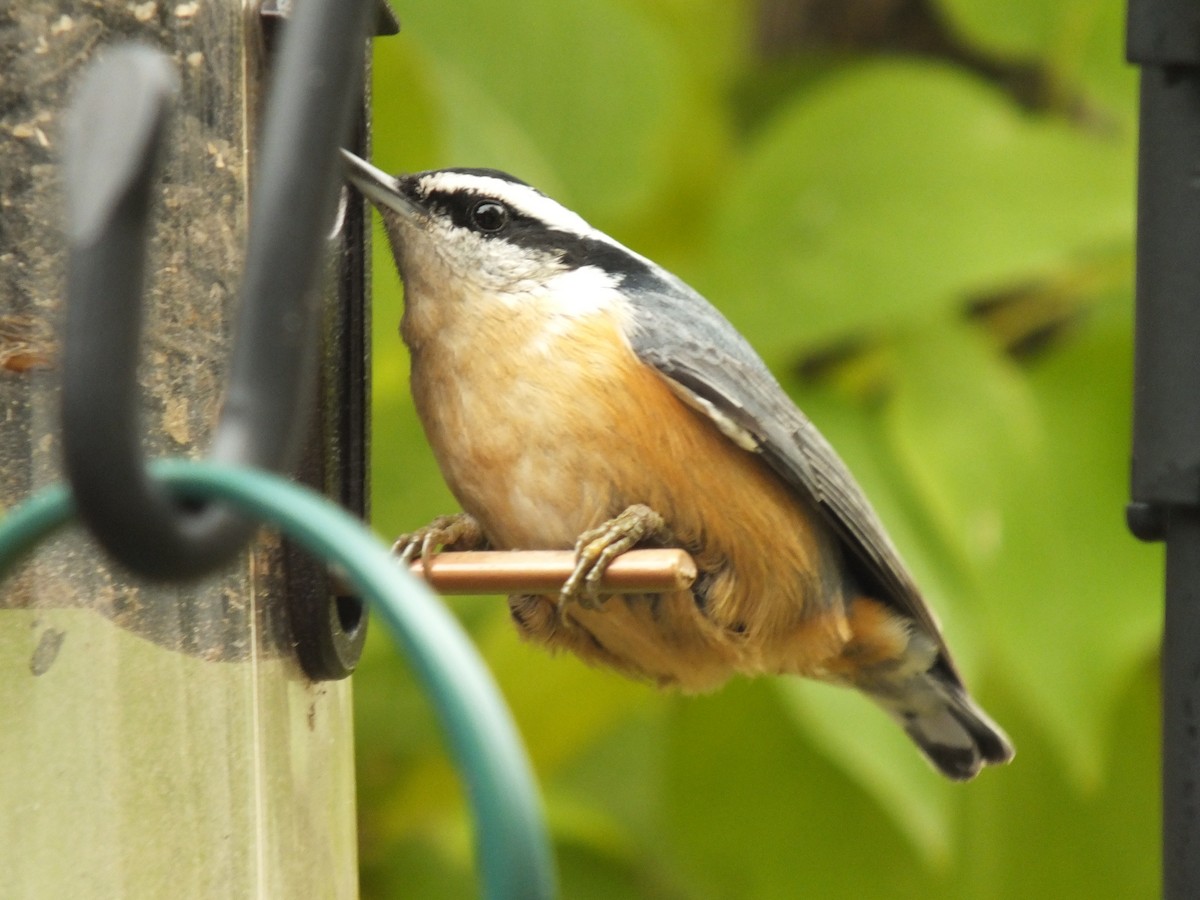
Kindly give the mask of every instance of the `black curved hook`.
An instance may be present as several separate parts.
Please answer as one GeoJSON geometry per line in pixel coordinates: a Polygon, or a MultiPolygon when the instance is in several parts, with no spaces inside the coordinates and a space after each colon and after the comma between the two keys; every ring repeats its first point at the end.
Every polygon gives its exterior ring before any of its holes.
{"type": "MultiPolygon", "coordinates": [[[[68,310],[64,344],[62,425],[66,466],[83,520],[112,555],[136,573],[157,578],[200,576],[230,560],[249,538],[255,526],[223,506],[185,507],[149,479],[141,449],[136,368],[139,347],[146,230],[153,172],[176,79],[166,56],[147,47],[130,45],[112,49],[90,72],[69,113],[64,171],[68,202],[68,310]]],[[[211,452],[215,459],[283,472],[295,463],[305,422],[303,400],[309,396],[315,374],[316,283],[339,188],[337,150],[348,133],[362,72],[371,0],[305,0],[287,26],[273,77],[254,182],[255,194],[229,386],[211,452]]]]}

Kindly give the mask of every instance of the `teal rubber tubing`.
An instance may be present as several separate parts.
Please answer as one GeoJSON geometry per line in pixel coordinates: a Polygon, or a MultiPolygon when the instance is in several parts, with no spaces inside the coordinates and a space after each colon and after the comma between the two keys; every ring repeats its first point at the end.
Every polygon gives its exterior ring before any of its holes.
{"type": "MultiPolygon", "coordinates": [[[[544,819],[531,768],[514,724],[495,682],[461,628],[430,589],[401,569],[392,556],[365,526],[321,495],[278,476],[248,468],[179,459],[163,459],[150,464],[151,473],[183,498],[220,499],[257,519],[268,522],[318,556],[341,565],[348,579],[382,616],[431,697],[468,792],[476,823],[476,845],[485,898],[492,900],[529,900],[556,897],[555,876],[544,819]]],[[[0,521],[0,577],[38,542],[74,517],[74,504],[67,488],[55,485],[36,494],[0,521]]]]}

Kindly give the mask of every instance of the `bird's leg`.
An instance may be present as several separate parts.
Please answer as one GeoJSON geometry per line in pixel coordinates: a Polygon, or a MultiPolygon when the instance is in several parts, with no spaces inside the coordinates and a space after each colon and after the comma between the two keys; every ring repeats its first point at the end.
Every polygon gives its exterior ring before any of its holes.
{"type": "Polygon", "coordinates": [[[576,560],[574,570],[561,589],[559,608],[560,618],[564,617],[569,606],[574,602],[586,609],[595,609],[599,604],[600,584],[605,572],[614,559],[648,537],[664,540],[669,536],[663,517],[646,505],[636,504],[629,507],[617,516],[581,534],[577,540],[574,549],[576,560]]]}
{"type": "Polygon", "coordinates": [[[392,551],[408,567],[418,555],[427,572],[429,563],[437,549],[463,551],[485,549],[487,541],[477,520],[465,512],[451,515],[439,516],[427,525],[412,532],[400,535],[393,544],[392,551]]]}

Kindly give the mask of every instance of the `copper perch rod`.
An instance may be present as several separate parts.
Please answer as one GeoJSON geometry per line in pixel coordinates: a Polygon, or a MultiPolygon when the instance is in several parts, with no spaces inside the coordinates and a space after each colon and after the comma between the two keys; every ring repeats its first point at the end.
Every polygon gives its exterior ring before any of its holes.
{"type": "MultiPolygon", "coordinates": [[[[573,551],[557,551],[507,551],[441,552],[430,559],[427,581],[441,594],[521,594],[556,593],[572,572],[574,565],[573,551]]],[[[686,551],[675,549],[632,550],[616,558],[608,569],[601,583],[601,591],[607,593],[646,593],[679,590],[689,588],[698,574],[695,563],[686,551]]],[[[426,577],[422,563],[417,559],[410,570],[419,577],[426,577]]]]}

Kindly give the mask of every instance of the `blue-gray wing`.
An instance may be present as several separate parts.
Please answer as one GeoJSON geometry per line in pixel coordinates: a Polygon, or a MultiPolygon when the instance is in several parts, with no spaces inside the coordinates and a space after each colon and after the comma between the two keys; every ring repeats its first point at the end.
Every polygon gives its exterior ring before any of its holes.
{"type": "Polygon", "coordinates": [[[849,550],[846,561],[862,590],[895,607],[937,639],[947,666],[953,667],[936,622],[873,508],[834,449],[791,400],[751,346],[713,306],[681,282],[663,282],[662,290],[640,297],[627,337],[640,360],[653,367],[685,402],[707,415],[725,435],[746,449],[759,454],[786,483],[818,508],[849,550]]]}

